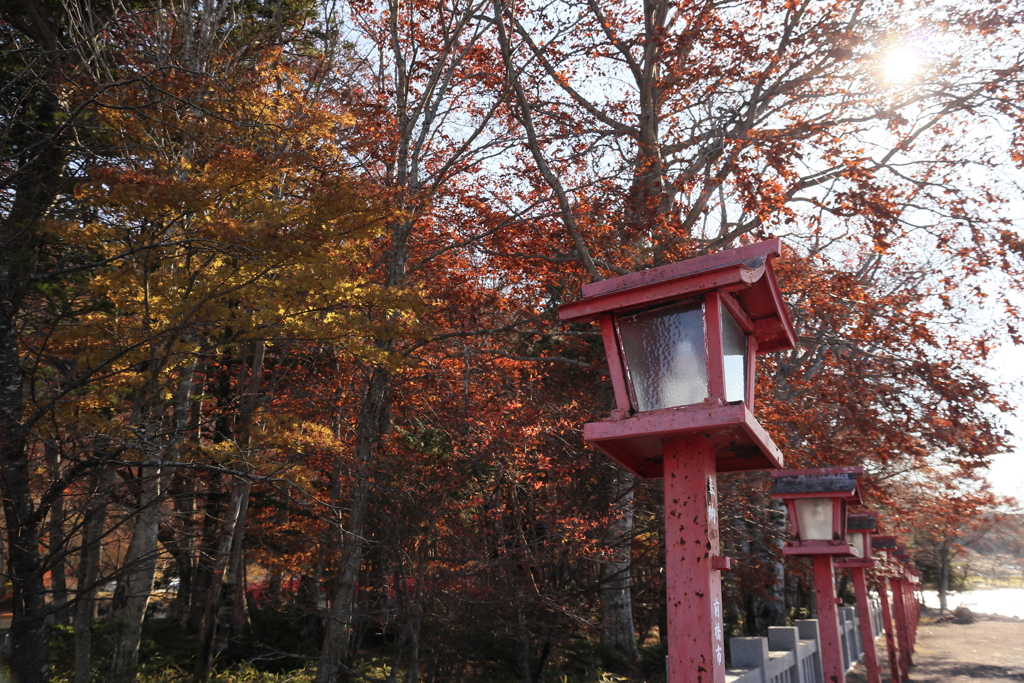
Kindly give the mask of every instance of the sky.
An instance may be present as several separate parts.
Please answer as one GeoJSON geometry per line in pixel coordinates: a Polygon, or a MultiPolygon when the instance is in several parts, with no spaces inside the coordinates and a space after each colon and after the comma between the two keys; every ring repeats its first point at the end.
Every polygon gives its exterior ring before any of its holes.
{"type": "Polygon", "coordinates": [[[1002,419],[1014,436],[1013,440],[1014,446],[1013,451],[995,457],[988,478],[997,494],[1016,497],[1024,505],[1024,385],[1024,347],[1003,346],[995,355],[992,365],[998,373],[998,381],[1017,384],[1017,389],[1010,394],[1017,408],[1015,413],[1001,415],[1002,419]]]}

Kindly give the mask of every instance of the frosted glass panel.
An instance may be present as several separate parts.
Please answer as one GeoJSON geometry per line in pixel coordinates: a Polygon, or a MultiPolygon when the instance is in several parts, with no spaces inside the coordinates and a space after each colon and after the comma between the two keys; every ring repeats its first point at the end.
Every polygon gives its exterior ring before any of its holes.
{"type": "Polygon", "coordinates": [[[848,533],[846,537],[847,543],[855,547],[857,551],[857,556],[861,558],[867,559],[867,556],[865,552],[865,542],[866,534],[860,533],[848,533]]]}
{"type": "Polygon", "coordinates": [[[724,305],[721,310],[723,337],[724,366],[726,402],[744,401],[746,396],[746,337],[741,329],[724,305]]]}
{"type": "Polygon", "coordinates": [[[795,504],[801,541],[812,540],[832,540],[833,514],[833,503],[831,499],[824,498],[795,499],[795,504]]]}
{"type": "Polygon", "coordinates": [[[703,303],[668,307],[618,318],[618,329],[637,411],[646,411],[699,403],[709,396],[708,389],[704,332],[703,303]]]}

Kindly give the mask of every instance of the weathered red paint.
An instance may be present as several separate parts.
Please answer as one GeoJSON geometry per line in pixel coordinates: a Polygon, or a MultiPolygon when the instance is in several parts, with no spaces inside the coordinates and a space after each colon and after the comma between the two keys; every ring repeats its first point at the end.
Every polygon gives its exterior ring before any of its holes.
{"type": "Polygon", "coordinates": [[[709,439],[698,436],[685,436],[666,441],[664,467],[667,608],[668,614],[668,683],[725,683],[725,672],[721,580],[719,571],[713,569],[714,558],[719,554],[716,461],[714,445],[709,439]]]}
{"type": "Polygon", "coordinates": [[[584,285],[581,299],[562,305],[559,309],[560,320],[586,322],[608,313],[619,313],[673,301],[679,301],[711,291],[727,292],[736,299],[745,316],[750,322],[762,353],[782,350],[794,347],[798,339],[781,296],[770,260],[782,254],[783,245],[778,239],[773,239],[713,254],[584,285]]]}
{"type": "Polygon", "coordinates": [[[718,291],[712,291],[707,293],[705,300],[705,322],[707,353],[707,368],[709,391],[710,398],[724,402],[726,394],[724,372],[722,332],[721,296],[718,291]]]}
{"type": "Polygon", "coordinates": [[[845,683],[846,679],[840,637],[832,555],[816,554],[813,558],[813,568],[822,661],[823,671],[825,683],[845,683]]]}
{"type": "Polygon", "coordinates": [[[668,683],[725,683],[725,657],[720,570],[729,569],[729,559],[718,555],[717,472],[781,468],[782,454],[753,416],[755,355],[794,347],[797,339],[771,266],[771,258],[781,255],[782,242],[772,240],[583,286],[582,299],[559,307],[560,319],[575,322],[599,320],[616,402],[610,418],[584,426],[584,439],[640,478],[664,477],[668,614],[668,683]],[[634,404],[627,357],[619,339],[619,316],[702,298],[707,386],[707,399],[701,403],[642,411],[634,404]],[[728,403],[723,350],[723,307],[728,311],[746,336],[747,364],[743,400],[728,403]]]}
{"type": "Polygon", "coordinates": [[[783,455],[754,417],[748,406],[741,404],[709,404],[644,412],[627,419],[602,421],[584,424],[584,439],[640,478],[660,478],[663,473],[663,454],[666,440],[680,434],[689,433],[707,434],[715,443],[718,462],[717,472],[725,472],[780,467],[783,455]]]}
{"type": "Polygon", "coordinates": [[[893,624],[893,615],[890,605],[888,578],[884,575],[878,577],[878,590],[881,606],[891,681],[891,683],[898,683],[902,681],[898,656],[898,652],[893,624]]]}
{"type": "Polygon", "coordinates": [[[628,390],[625,379],[625,372],[614,328],[614,319],[612,315],[606,314],[600,317],[600,326],[613,387],[617,410],[623,412],[623,416],[628,416],[630,409],[630,402],[628,390]]]}
{"type": "Polygon", "coordinates": [[[864,566],[855,566],[851,568],[855,591],[857,611],[859,615],[859,624],[864,651],[864,660],[868,683],[881,683],[881,674],[874,637],[870,613],[870,608],[865,570],[864,566]]]}
{"type": "Polygon", "coordinates": [[[906,582],[901,578],[892,578],[891,583],[893,590],[894,613],[896,624],[896,631],[898,643],[899,663],[900,673],[903,680],[909,676],[909,668],[913,663],[912,653],[913,647],[911,636],[909,620],[909,606],[906,599],[906,582]]]}

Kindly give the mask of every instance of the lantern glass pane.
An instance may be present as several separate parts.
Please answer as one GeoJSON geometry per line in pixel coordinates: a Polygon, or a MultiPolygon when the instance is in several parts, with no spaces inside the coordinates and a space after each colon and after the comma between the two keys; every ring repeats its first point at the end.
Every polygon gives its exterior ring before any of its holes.
{"type": "Polygon", "coordinates": [[[801,541],[814,540],[832,540],[833,528],[833,501],[828,498],[803,498],[794,500],[801,541]]]}
{"type": "Polygon", "coordinates": [[[867,534],[855,532],[851,532],[846,535],[847,544],[853,545],[857,552],[857,556],[863,559],[867,559],[866,546],[865,540],[867,534]]]}
{"type": "Polygon", "coordinates": [[[746,336],[726,307],[722,306],[721,311],[723,338],[725,393],[726,402],[744,401],[746,394],[746,351],[747,343],[746,336]]]}
{"type": "Polygon", "coordinates": [[[699,403],[708,397],[704,317],[702,301],[688,304],[672,306],[618,318],[617,324],[636,411],[647,411],[699,403]]]}

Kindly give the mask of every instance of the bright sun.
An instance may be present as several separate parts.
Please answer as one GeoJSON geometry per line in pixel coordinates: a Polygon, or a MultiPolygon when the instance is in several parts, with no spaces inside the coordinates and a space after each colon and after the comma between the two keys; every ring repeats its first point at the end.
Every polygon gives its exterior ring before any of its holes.
{"type": "Polygon", "coordinates": [[[924,58],[918,45],[904,45],[895,48],[886,55],[882,63],[882,71],[884,80],[891,83],[906,83],[913,79],[924,64],[924,58]]]}

